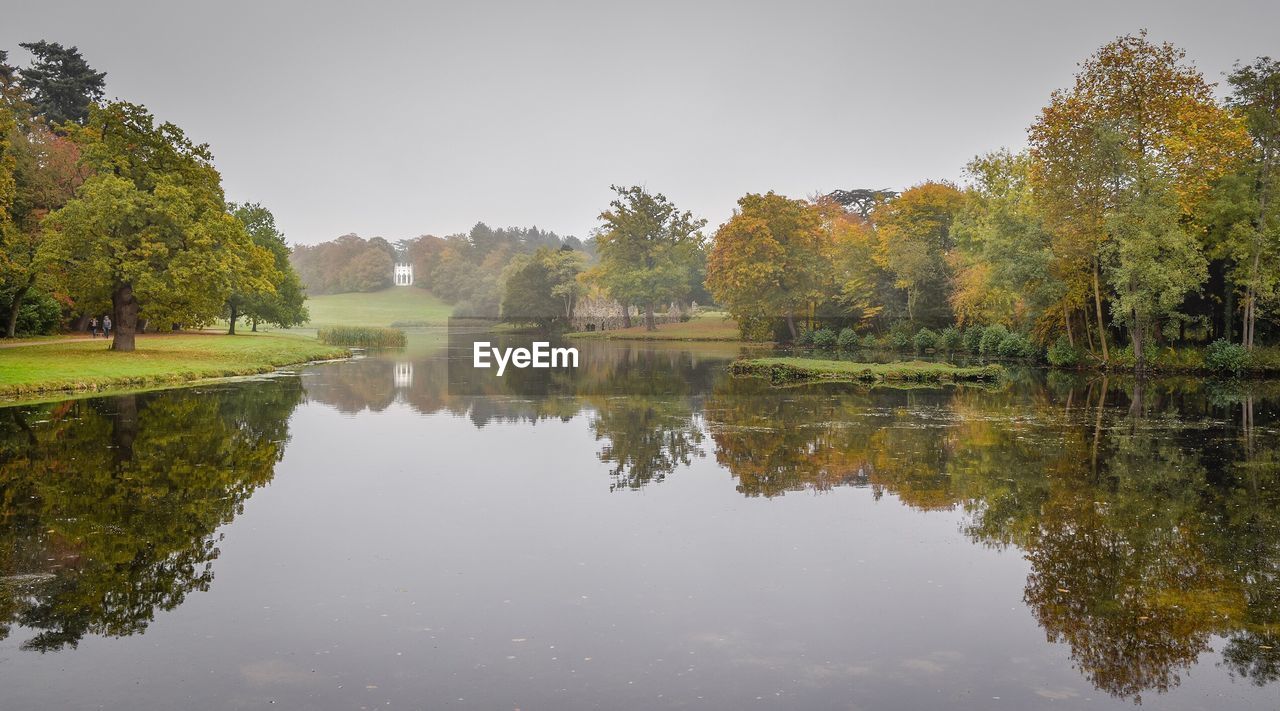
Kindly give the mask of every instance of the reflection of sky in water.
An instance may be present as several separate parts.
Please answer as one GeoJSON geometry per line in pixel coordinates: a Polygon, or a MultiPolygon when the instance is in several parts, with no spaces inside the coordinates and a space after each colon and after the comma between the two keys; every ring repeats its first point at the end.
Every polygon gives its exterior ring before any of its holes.
{"type": "MultiPolygon", "coordinates": [[[[1110,383],[1101,409],[1102,382],[1018,382],[1002,390],[864,391],[841,385],[780,390],[722,377],[725,351],[690,352],[601,345],[578,377],[596,380],[579,395],[558,385],[542,396],[453,394],[432,352],[306,368],[306,399],[288,414],[288,442],[270,478],[214,536],[213,580],[134,636],[85,635],[76,647],[44,655],[17,649],[31,631],[14,626],[0,646],[0,681],[13,708],[61,708],[103,703],[109,708],[280,707],[700,708],[1130,708],[1136,691],[1152,709],[1261,708],[1274,703],[1276,686],[1255,687],[1221,658],[1230,638],[1280,607],[1274,588],[1246,586],[1231,565],[1276,575],[1275,398],[1257,399],[1252,445],[1239,431],[1239,393],[1174,392],[1155,384],[1145,394],[1146,420],[1127,418],[1131,385],[1110,383]]],[[[263,429],[228,396],[217,416],[241,429],[263,429]]],[[[139,434],[133,445],[138,459],[157,441],[139,434]]],[[[61,526],[52,503],[39,526],[61,526]]],[[[166,397],[140,405],[139,420],[166,397]]],[[[255,385],[212,387],[213,394],[255,385]]]]}

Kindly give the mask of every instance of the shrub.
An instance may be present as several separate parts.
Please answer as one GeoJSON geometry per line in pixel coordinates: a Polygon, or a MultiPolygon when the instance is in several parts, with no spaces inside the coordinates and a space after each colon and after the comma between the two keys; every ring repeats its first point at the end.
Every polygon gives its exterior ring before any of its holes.
{"type": "Polygon", "coordinates": [[[835,331],[827,328],[820,328],[813,331],[812,340],[814,347],[825,350],[830,350],[835,348],[837,341],[837,335],[835,331]]]}
{"type": "Polygon", "coordinates": [[[852,328],[846,327],[841,330],[837,338],[837,347],[841,350],[850,351],[856,349],[859,344],[857,335],[852,328]]]}
{"type": "Polygon", "coordinates": [[[935,332],[928,328],[923,328],[915,334],[913,341],[916,352],[925,352],[938,347],[940,340],[940,336],[935,332]]]}
{"type": "Polygon", "coordinates": [[[1035,358],[1038,354],[1038,348],[1027,336],[1019,333],[1010,333],[1001,340],[997,347],[997,353],[1003,358],[1035,358]]]}
{"type": "Polygon", "coordinates": [[[880,347],[880,342],[874,334],[868,333],[862,339],[861,346],[866,349],[875,349],[880,347]]]}
{"type": "Polygon", "coordinates": [[[62,311],[60,303],[52,296],[43,292],[33,292],[22,304],[19,309],[16,324],[16,335],[37,335],[53,333],[57,331],[61,321],[62,311]]]}
{"type": "Polygon", "coordinates": [[[330,345],[371,348],[389,348],[404,347],[406,343],[406,337],[403,331],[391,328],[341,326],[319,329],[317,336],[321,342],[330,345]]]}
{"type": "Polygon", "coordinates": [[[985,328],[979,342],[978,352],[984,356],[993,356],[998,355],[1000,343],[1010,334],[1003,325],[997,324],[992,326],[985,328]]]}
{"type": "Polygon", "coordinates": [[[939,347],[949,351],[955,351],[960,349],[963,344],[963,336],[961,331],[957,328],[953,326],[948,326],[940,332],[939,347]]]}
{"type": "Polygon", "coordinates": [[[1206,346],[1204,356],[1205,366],[1211,370],[1219,372],[1239,373],[1250,366],[1250,353],[1243,345],[1228,341],[1224,339],[1219,339],[1206,346]]]}
{"type": "Polygon", "coordinates": [[[762,342],[774,340],[774,325],[773,320],[757,316],[747,316],[741,315],[736,318],[738,324],[741,340],[752,342],[762,342]]]}
{"type": "Polygon", "coordinates": [[[1063,333],[1048,350],[1047,359],[1050,365],[1063,368],[1069,368],[1078,365],[1082,359],[1082,354],[1069,341],[1068,337],[1063,333]]]}
{"type": "Polygon", "coordinates": [[[965,351],[977,355],[980,351],[980,343],[985,331],[984,327],[978,325],[974,325],[965,330],[962,337],[962,344],[965,351]]]}
{"type": "Polygon", "coordinates": [[[807,330],[801,330],[798,336],[795,340],[795,345],[803,347],[813,347],[815,335],[813,331],[805,329],[807,330]]]}

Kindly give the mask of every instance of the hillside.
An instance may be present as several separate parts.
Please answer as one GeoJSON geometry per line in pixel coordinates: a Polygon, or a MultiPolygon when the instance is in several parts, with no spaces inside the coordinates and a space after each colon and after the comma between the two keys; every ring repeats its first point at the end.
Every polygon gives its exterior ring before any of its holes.
{"type": "Polygon", "coordinates": [[[445,325],[452,310],[451,306],[425,290],[413,287],[393,287],[378,292],[332,294],[309,297],[306,304],[311,316],[308,326],[351,325],[385,326],[398,325],[445,325]]]}

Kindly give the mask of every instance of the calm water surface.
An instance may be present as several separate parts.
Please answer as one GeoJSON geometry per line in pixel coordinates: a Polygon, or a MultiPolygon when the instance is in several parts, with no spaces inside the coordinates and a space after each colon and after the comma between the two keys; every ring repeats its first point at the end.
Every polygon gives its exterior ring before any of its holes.
{"type": "Polygon", "coordinates": [[[737,347],[585,343],[577,372],[524,371],[501,381],[469,373],[469,350],[420,333],[409,351],[304,368],[293,374],[185,389],[0,409],[0,709],[440,708],[519,709],[775,708],[866,709],[1274,709],[1280,698],[1280,383],[1148,383],[1025,372],[1000,388],[876,389],[831,384],[778,389],[724,372],[737,347]]]}

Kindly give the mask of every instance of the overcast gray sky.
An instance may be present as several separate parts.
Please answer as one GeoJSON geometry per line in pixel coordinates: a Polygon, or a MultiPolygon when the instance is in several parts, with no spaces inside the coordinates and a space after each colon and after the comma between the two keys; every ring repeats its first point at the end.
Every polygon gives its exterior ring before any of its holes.
{"type": "Polygon", "coordinates": [[[107,72],[107,95],[141,103],[213,148],[229,199],[259,201],[271,208],[291,242],[313,243],[349,232],[392,239],[464,231],[480,219],[493,226],[533,225],[586,238],[610,198],[609,184],[643,184],[717,225],[729,216],[739,195],[772,190],[797,197],[844,187],[904,187],[928,179],[960,179],[963,165],[978,152],[1024,145],[1025,129],[1053,89],[1068,86],[1077,63],[1116,35],[1149,28],[1151,39],[1179,44],[1211,81],[1219,81],[1235,60],[1280,54],[1280,2],[843,2],[326,2],[70,2],[7,0],[0,21],[0,44],[17,64],[28,61],[18,42],[42,39],[77,45],[92,65],[107,72]]]}

